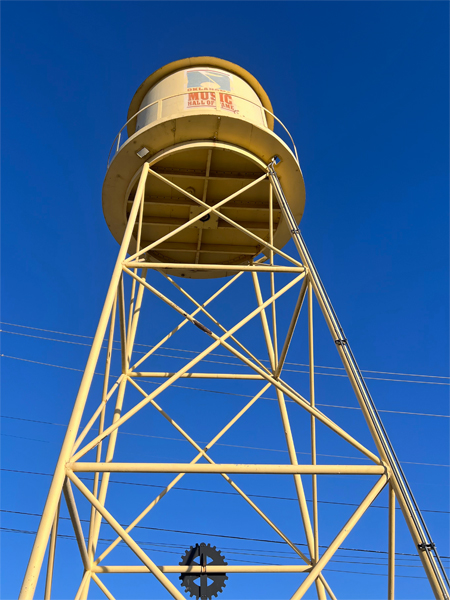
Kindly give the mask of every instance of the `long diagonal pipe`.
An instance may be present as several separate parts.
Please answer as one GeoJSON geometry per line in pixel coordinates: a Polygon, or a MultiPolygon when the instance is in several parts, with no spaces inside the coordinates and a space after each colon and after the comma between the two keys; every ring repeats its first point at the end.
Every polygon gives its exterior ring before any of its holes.
{"type": "Polygon", "coordinates": [[[302,261],[309,271],[311,282],[316,296],[354,390],[363,413],[381,457],[389,465],[391,472],[391,483],[418,552],[436,600],[450,600],[450,582],[416,501],[374,403],[333,307],[295,220],[275,170],[276,160],[272,160],[268,167],[268,175],[302,261]]]}

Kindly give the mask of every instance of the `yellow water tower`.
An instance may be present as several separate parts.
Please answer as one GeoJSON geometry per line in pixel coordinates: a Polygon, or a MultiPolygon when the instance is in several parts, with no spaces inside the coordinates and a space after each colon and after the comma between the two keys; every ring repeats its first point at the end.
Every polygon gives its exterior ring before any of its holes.
{"type": "MultiPolygon", "coordinates": [[[[268,178],[238,194],[242,187],[265,174],[267,165],[275,155],[279,158],[278,174],[289,197],[290,206],[297,224],[302,217],[305,199],[304,184],[299,164],[292,150],[273,132],[275,120],[269,98],[257,80],[244,69],[225,60],[209,57],[199,57],[172,62],[154,73],[138,88],[129,108],[128,121],[115,140],[103,189],[103,206],[106,222],[116,240],[121,243],[137,188],[142,165],[148,163],[158,176],[152,175],[147,181],[141,245],[154,245],[147,253],[148,260],[164,263],[232,265],[247,264],[264,249],[264,244],[249,238],[248,231],[264,240],[269,241],[269,183],[268,178]],[[232,194],[237,196],[222,205],[217,211],[198,218],[203,209],[198,200],[211,207],[232,194]],[[239,231],[227,221],[227,217],[244,228],[239,231]],[[175,230],[186,223],[190,224],[174,234],[175,230]]],[[[289,225],[276,206],[273,221],[273,243],[281,249],[291,237],[289,225]]],[[[171,269],[174,274],[189,277],[211,277],[228,275],[229,270],[171,269]]],[[[130,248],[135,248],[136,238],[134,234],[130,248]]]]}
{"type": "MultiPolygon", "coordinates": [[[[395,507],[399,504],[436,599],[449,599],[447,575],[328,296],[298,227],[304,211],[305,191],[296,149],[289,132],[274,114],[269,98],[257,80],[240,66],[216,57],[195,57],[170,63],[148,77],[133,96],[127,120],[112,144],[103,189],[103,211],[108,226],[120,248],[102,312],[51,485],[19,598],[33,599],[44,558],[47,563],[44,598],[51,599],[61,496],[67,506],[82,561],[77,589],[63,591],[68,598],[88,599],[91,584],[102,591],[107,598],[115,598],[113,574],[145,574],[161,584],[160,593],[181,600],[187,596],[208,599],[223,591],[235,573],[295,577],[290,599],[299,600],[312,586],[320,600],[336,598],[324,571],[336,552],[384,488],[389,492],[387,599],[394,600],[395,576],[395,507]],[[203,476],[205,490],[213,477],[221,477],[297,559],[285,564],[228,563],[221,550],[206,543],[193,543],[175,564],[156,565],[151,552],[134,539],[134,528],[156,507],[187,473],[203,476]],[[161,405],[160,396],[183,378],[253,384],[256,392],[205,446],[196,442],[197,431],[188,431],[161,405]],[[334,346],[344,366],[377,451],[373,452],[315,406],[313,297],[331,333],[330,344],[334,346]],[[279,408],[279,422],[270,423],[272,430],[279,429],[285,439],[288,461],[278,464],[214,462],[214,445],[252,409],[252,423],[258,426],[258,400],[272,390],[279,408]],[[139,455],[127,462],[117,461],[117,436],[123,424],[133,423],[144,410],[157,414],[194,449],[190,462],[142,462],[139,455]],[[363,501],[355,495],[355,510],[347,521],[336,520],[338,532],[326,549],[319,548],[319,518],[320,476],[363,476],[371,484],[363,501]],[[283,475],[291,479],[298,504],[298,521],[304,534],[303,547],[243,489],[242,475],[283,475]],[[169,484],[137,512],[118,518],[107,502],[111,472],[151,476],[163,473],[171,475],[169,484]],[[287,383],[283,371],[301,311],[306,312],[309,365],[308,389],[300,390],[287,383]],[[154,355],[185,327],[201,337],[205,349],[191,353],[179,370],[155,370],[154,355]],[[230,328],[210,304],[245,277],[251,285],[253,304],[249,312],[230,328]],[[178,314],[179,323],[141,355],[135,348],[136,333],[142,322],[158,319],[157,305],[143,305],[144,294],[178,314]],[[337,465],[318,463],[316,423],[320,422],[364,458],[337,465]],[[206,300],[197,301],[182,279],[220,278],[215,292],[206,300]],[[299,461],[295,429],[290,425],[293,412],[309,430],[310,456],[299,461]],[[234,359],[213,372],[201,366],[218,349],[234,359]],[[255,353],[246,339],[250,322],[255,329],[258,323],[265,348],[255,353]],[[139,560],[119,565],[113,551],[123,542],[139,560]],[[102,520],[117,536],[103,551],[98,548],[102,520]],[[111,368],[115,333],[121,342],[120,374],[114,374],[111,368]],[[78,513],[81,501],[90,508],[89,528],[85,532],[78,513]],[[190,302],[192,309],[186,310],[167,291],[168,284],[190,302]],[[290,290],[296,292],[290,312],[278,308],[290,290]],[[104,381],[101,395],[92,384],[95,372],[103,369],[104,381]],[[304,487],[305,478],[310,478],[312,502],[307,504],[304,487]],[[105,365],[98,364],[105,337],[107,348],[105,365]],[[294,241],[295,256],[282,250],[290,239],[294,241]],[[85,485],[83,474],[93,474],[92,486],[85,485]]],[[[221,404],[216,399],[208,415],[214,425],[221,404]]]]}

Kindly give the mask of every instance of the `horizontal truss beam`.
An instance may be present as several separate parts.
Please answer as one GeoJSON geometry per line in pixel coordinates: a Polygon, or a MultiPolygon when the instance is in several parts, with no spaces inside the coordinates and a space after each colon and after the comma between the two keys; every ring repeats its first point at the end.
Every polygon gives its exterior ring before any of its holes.
{"type": "Polygon", "coordinates": [[[79,472],[103,472],[156,473],[214,473],[273,474],[313,474],[330,475],[335,474],[358,475],[382,475],[388,473],[384,465],[316,465],[256,464],[202,464],[180,463],[137,463],[71,462],[66,465],[68,471],[79,472]]]}
{"type": "Polygon", "coordinates": [[[261,176],[260,172],[245,173],[239,176],[237,173],[233,174],[225,171],[211,171],[214,175],[209,175],[189,170],[169,171],[162,169],[158,169],[153,166],[152,170],[156,173],[165,177],[184,178],[188,178],[205,180],[217,180],[222,181],[226,180],[243,181],[252,181],[261,176]]]}
{"type": "Polygon", "coordinates": [[[124,261],[124,266],[131,269],[141,268],[160,269],[188,269],[205,270],[209,271],[213,270],[224,271],[234,271],[265,272],[272,273],[270,272],[289,273],[305,273],[305,267],[285,266],[259,265],[229,265],[225,264],[219,265],[214,264],[182,263],[168,263],[160,262],[156,263],[152,262],[128,261],[130,262],[124,261]]]}
{"type": "MultiPolygon", "coordinates": [[[[152,195],[145,197],[144,207],[162,203],[166,206],[196,206],[197,204],[193,201],[185,197],[174,197],[162,195],[158,196],[152,195]]],[[[235,200],[227,204],[227,209],[242,209],[246,210],[250,209],[265,210],[270,210],[270,204],[266,201],[235,200]]],[[[281,209],[276,201],[273,204],[273,211],[281,212],[281,209]]],[[[132,206],[132,201],[127,201],[128,213],[132,206]]]]}
{"type": "MultiPolygon", "coordinates": [[[[312,566],[304,565],[225,565],[208,565],[204,566],[196,565],[185,566],[175,565],[166,565],[157,567],[162,573],[197,573],[218,574],[241,573],[302,573],[311,571],[312,566]]],[[[110,566],[95,566],[90,570],[95,573],[109,574],[116,573],[150,573],[149,569],[144,566],[125,565],[121,566],[114,565],[110,566]]]]}
{"type": "MultiPolygon", "coordinates": [[[[214,379],[228,379],[235,380],[239,379],[246,380],[263,380],[264,378],[260,375],[248,374],[202,373],[185,373],[180,378],[214,379]]],[[[174,376],[177,372],[130,372],[129,377],[144,377],[167,378],[174,376]]]]}
{"type": "MultiPolygon", "coordinates": [[[[186,222],[186,219],[181,217],[148,216],[144,216],[142,219],[142,225],[152,225],[152,227],[170,227],[182,225],[186,222]]],[[[245,229],[258,231],[267,231],[269,228],[266,222],[260,221],[239,221],[239,225],[245,229]]],[[[233,228],[235,226],[227,222],[219,220],[217,227],[220,228],[233,228]]]]}
{"type": "MultiPolygon", "coordinates": [[[[206,253],[211,254],[226,254],[249,255],[251,258],[258,254],[261,250],[261,246],[256,246],[241,244],[242,245],[220,244],[210,244],[202,243],[201,248],[197,251],[197,243],[181,242],[170,241],[161,243],[158,247],[158,251],[165,252],[198,252],[202,254],[206,253]]],[[[152,241],[143,239],[142,245],[149,245],[152,241]]]]}

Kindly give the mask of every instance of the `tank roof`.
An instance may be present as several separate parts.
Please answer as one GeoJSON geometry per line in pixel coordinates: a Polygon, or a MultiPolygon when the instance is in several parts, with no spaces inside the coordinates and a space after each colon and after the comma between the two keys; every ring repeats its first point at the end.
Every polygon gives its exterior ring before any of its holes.
{"type": "MultiPolygon", "coordinates": [[[[252,87],[258,96],[264,108],[272,113],[273,109],[271,103],[267,94],[256,78],[247,71],[238,65],[229,61],[215,57],[203,56],[205,57],[192,57],[174,61],[165,65],[150,75],[140,86],[136,92],[130,104],[128,112],[127,120],[131,119],[138,111],[143,100],[147,92],[160,81],[169,75],[178,71],[192,67],[201,66],[206,66],[219,68],[227,71],[240,77],[252,87]]],[[[129,123],[127,128],[129,137],[135,132],[136,121],[134,120],[129,123]]],[[[273,130],[274,124],[274,120],[271,114],[266,113],[266,117],[269,128],[273,130]]]]}

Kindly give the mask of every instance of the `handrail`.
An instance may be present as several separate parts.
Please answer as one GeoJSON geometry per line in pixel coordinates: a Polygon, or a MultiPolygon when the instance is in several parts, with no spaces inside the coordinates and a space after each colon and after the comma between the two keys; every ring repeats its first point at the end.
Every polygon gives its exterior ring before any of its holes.
{"type": "MultiPolygon", "coordinates": [[[[192,92],[185,91],[177,94],[175,94],[158,99],[142,108],[138,111],[129,119],[126,122],[119,131],[112,144],[108,156],[107,167],[108,169],[112,161],[111,156],[114,146],[116,146],[116,150],[114,156],[119,150],[121,146],[120,141],[122,132],[133,119],[137,118],[139,114],[155,105],[160,104],[169,99],[187,95],[192,92]]],[[[229,92],[226,93],[234,98],[242,100],[251,104],[273,117],[282,127],[290,138],[293,148],[297,164],[299,165],[298,155],[296,147],[292,136],[286,127],[278,117],[273,113],[260,104],[238,95],[229,92]]]]}

